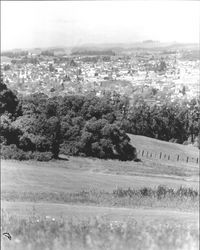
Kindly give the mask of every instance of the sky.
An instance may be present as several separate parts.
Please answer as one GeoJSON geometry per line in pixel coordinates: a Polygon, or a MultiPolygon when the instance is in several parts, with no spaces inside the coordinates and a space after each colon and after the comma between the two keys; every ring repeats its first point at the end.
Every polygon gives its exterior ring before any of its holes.
{"type": "Polygon", "coordinates": [[[28,48],[60,46],[80,46],[84,44],[97,43],[132,43],[145,40],[158,40],[162,42],[170,42],[199,43],[200,23],[200,1],[101,1],[14,1],[1,1],[1,51],[16,48],[28,48]]]}

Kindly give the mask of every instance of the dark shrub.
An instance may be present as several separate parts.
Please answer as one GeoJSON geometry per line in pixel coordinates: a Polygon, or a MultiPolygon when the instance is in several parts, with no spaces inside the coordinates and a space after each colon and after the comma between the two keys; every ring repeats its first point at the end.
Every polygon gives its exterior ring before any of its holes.
{"type": "Polygon", "coordinates": [[[152,195],[152,191],[151,188],[149,188],[145,187],[141,189],[140,192],[142,196],[151,196],[152,195]]]}
{"type": "Polygon", "coordinates": [[[197,191],[190,188],[184,187],[181,186],[176,192],[177,195],[181,197],[196,197],[198,196],[198,192],[197,191]]]}
{"type": "Polygon", "coordinates": [[[31,151],[35,150],[35,146],[33,142],[31,140],[26,133],[22,135],[19,140],[19,148],[20,148],[24,151],[31,151]]]}
{"type": "Polygon", "coordinates": [[[158,199],[165,197],[167,193],[167,187],[159,185],[157,189],[157,195],[158,199]]]}
{"type": "Polygon", "coordinates": [[[50,148],[51,144],[49,140],[43,136],[35,136],[35,142],[36,150],[42,152],[50,151],[50,148]]]}
{"type": "Polygon", "coordinates": [[[133,160],[136,162],[142,162],[142,160],[137,158],[133,160]]]}
{"type": "Polygon", "coordinates": [[[2,159],[7,159],[24,160],[31,160],[44,161],[48,161],[52,159],[52,153],[50,152],[32,152],[30,151],[26,152],[18,148],[17,147],[16,145],[12,144],[11,145],[5,146],[6,145],[1,145],[1,155],[2,159]]]}
{"type": "Polygon", "coordinates": [[[10,159],[23,160],[27,160],[27,154],[22,150],[18,148],[17,147],[16,145],[12,144],[11,145],[5,146],[6,145],[1,145],[1,157],[4,159],[10,159]]]}
{"type": "Polygon", "coordinates": [[[177,189],[172,188],[168,188],[165,186],[161,186],[161,185],[154,189],[150,187],[144,187],[138,190],[133,189],[129,188],[128,189],[118,188],[114,190],[113,191],[113,195],[116,197],[129,197],[133,198],[136,196],[145,197],[153,197],[159,199],[157,200],[168,198],[175,198],[175,199],[179,198],[183,199],[188,198],[192,198],[194,199],[198,197],[199,196],[199,192],[189,187],[181,187],[177,189]]]}

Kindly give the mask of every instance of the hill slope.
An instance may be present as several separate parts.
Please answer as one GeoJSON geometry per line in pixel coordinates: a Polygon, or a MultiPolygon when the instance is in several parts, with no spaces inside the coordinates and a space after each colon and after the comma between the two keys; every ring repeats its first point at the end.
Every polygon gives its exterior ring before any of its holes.
{"type": "MultiPolygon", "coordinates": [[[[89,217],[100,216],[101,222],[103,218],[112,225],[113,222],[126,222],[134,221],[140,228],[138,232],[142,232],[143,223],[147,223],[154,226],[152,235],[160,240],[160,232],[164,232],[165,245],[169,245],[171,238],[162,230],[167,223],[167,232],[171,232],[182,239],[182,234],[175,234],[174,228],[179,228],[180,223],[184,224],[184,228],[189,228],[189,233],[198,235],[198,231],[199,225],[198,220],[199,202],[198,198],[168,197],[160,199],[153,197],[149,197],[145,195],[129,197],[116,197],[112,195],[112,191],[118,187],[138,189],[142,187],[154,187],[160,185],[165,185],[168,187],[178,188],[182,185],[195,189],[199,189],[199,168],[197,164],[183,164],[178,162],[150,159],[142,159],[142,162],[123,162],[116,160],[103,160],[91,158],[73,157],[68,157],[68,160],[54,160],[47,162],[25,161],[25,162],[6,160],[1,161],[1,191],[2,208],[6,215],[2,218],[8,218],[4,226],[7,231],[11,233],[13,239],[27,239],[27,232],[31,237],[32,243],[37,241],[32,236],[35,235],[35,228],[41,232],[40,241],[44,237],[45,243],[55,235],[50,233],[55,231],[55,226],[61,219],[68,220],[76,219],[80,220],[80,225],[83,225],[83,220],[89,220],[89,217]],[[31,232],[29,224],[32,217],[37,219],[31,232]],[[95,190],[95,194],[90,193],[86,196],[83,190],[95,190]],[[105,194],[102,190],[109,192],[112,196],[105,194]],[[18,233],[17,236],[13,233],[15,228],[18,233]],[[52,227],[47,226],[50,220],[52,227]],[[10,216],[15,220],[11,223],[10,216]],[[29,221],[24,224],[24,220],[29,221]]],[[[198,153],[187,147],[180,145],[163,142],[144,137],[131,135],[132,142],[138,149],[142,148],[148,150],[164,151],[172,154],[182,152],[194,156],[198,153]]],[[[16,249],[15,245],[7,246],[3,249],[16,249]]],[[[136,234],[136,238],[141,242],[140,234],[136,234]]],[[[25,248],[18,244],[20,250],[29,248],[26,246],[25,248]]],[[[117,233],[124,232],[124,223],[122,228],[117,233]]],[[[15,241],[6,241],[6,244],[15,243],[15,241]]],[[[145,237],[149,237],[149,233],[145,233],[145,237]]],[[[189,247],[186,249],[199,249],[189,247]]],[[[56,245],[55,249],[61,249],[56,245]]],[[[165,249],[173,249],[169,247],[165,249]]],[[[114,244],[116,240],[113,239],[114,244]]]]}
{"type": "Polygon", "coordinates": [[[128,134],[131,140],[131,144],[135,147],[139,153],[139,157],[141,157],[142,152],[144,149],[144,156],[146,156],[148,151],[148,155],[149,157],[152,152],[152,159],[159,159],[160,157],[160,153],[162,153],[161,160],[165,160],[164,158],[168,159],[168,156],[170,156],[170,160],[173,161],[177,162],[178,154],[179,156],[179,161],[187,163],[187,157],[189,157],[188,159],[188,163],[192,163],[197,164],[197,158],[199,158],[199,149],[190,145],[182,145],[177,143],[173,143],[159,140],[143,136],[128,134]]]}

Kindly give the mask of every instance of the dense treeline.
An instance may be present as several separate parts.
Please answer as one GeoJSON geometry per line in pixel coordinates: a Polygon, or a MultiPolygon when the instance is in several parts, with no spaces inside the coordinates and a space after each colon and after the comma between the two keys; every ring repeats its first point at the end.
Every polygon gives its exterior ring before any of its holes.
{"type": "Polygon", "coordinates": [[[193,143],[199,146],[199,122],[198,118],[199,106],[199,102],[196,100],[181,102],[165,103],[162,105],[148,105],[144,100],[139,98],[130,106],[129,99],[116,94],[112,95],[108,92],[101,98],[91,94],[84,96],[81,95],[61,96],[51,98],[41,93],[19,98],[10,90],[6,86],[1,80],[0,90],[1,136],[0,140],[3,145],[10,145],[15,144],[19,150],[30,152],[51,152],[53,158],[58,158],[59,153],[74,155],[90,156],[108,159],[132,160],[136,158],[136,154],[135,149],[129,144],[130,140],[126,133],[142,135],[167,141],[172,141],[186,144],[193,143]]]}
{"type": "MultiPolygon", "coordinates": [[[[120,109],[120,105],[123,105],[123,100],[117,99],[115,105],[111,104],[108,97],[103,98],[99,98],[93,95],[83,96],[70,96],[49,98],[43,94],[35,94],[17,100],[15,109],[11,110],[1,109],[2,120],[1,125],[1,143],[4,145],[10,145],[14,144],[21,150],[29,152],[51,152],[53,158],[58,158],[60,152],[70,155],[75,155],[90,156],[108,159],[132,160],[136,158],[136,149],[129,144],[130,139],[126,134],[116,123],[117,117],[121,117],[120,109]]],[[[1,82],[1,86],[13,96],[13,92],[7,89],[6,85],[1,82]]],[[[1,98],[5,104],[4,105],[6,108],[6,101],[9,107],[9,98],[1,98]]],[[[3,152],[9,151],[4,148],[3,152]]],[[[5,94],[2,92],[1,97],[5,94]]]]}
{"type": "Polygon", "coordinates": [[[158,139],[167,141],[171,141],[183,144],[193,144],[199,146],[199,137],[200,125],[199,121],[200,107],[200,100],[192,99],[194,100],[188,101],[167,102],[160,105],[149,105],[142,100],[139,100],[135,102],[132,108],[127,112],[126,119],[124,119],[121,126],[128,133],[147,136],[158,139]]]}

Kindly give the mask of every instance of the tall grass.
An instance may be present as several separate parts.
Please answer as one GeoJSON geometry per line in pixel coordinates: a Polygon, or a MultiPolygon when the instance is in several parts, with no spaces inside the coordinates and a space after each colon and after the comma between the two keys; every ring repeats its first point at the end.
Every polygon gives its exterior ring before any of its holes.
{"type": "Polygon", "coordinates": [[[19,192],[15,191],[9,192],[2,192],[1,196],[2,200],[13,201],[19,201],[48,202],[63,203],[80,204],[108,206],[133,207],[147,206],[148,207],[164,207],[180,209],[189,209],[195,210],[199,209],[199,192],[191,188],[185,187],[180,187],[177,189],[170,188],[163,186],[158,186],[157,188],[143,187],[145,188],[137,189],[128,188],[126,189],[122,188],[118,188],[109,193],[109,192],[94,189],[88,190],[83,190],[75,193],[55,192],[57,193],[49,192],[19,192]]]}
{"type": "Polygon", "coordinates": [[[191,224],[186,224],[175,221],[167,221],[163,222],[155,221],[154,223],[144,222],[139,223],[133,219],[129,219],[129,221],[120,222],[118,221],[109,221],[102,217],[98,218],[91,218],[83,220],[77,219],[70,219],[70,220],[61,218],[57,219],[48,216],[44,217],[40,217],[35,214],[26,219],[20,219],[19,217],[7,215],[4,211],[2,218],[2,232],[9,232],[13,238],[10,242],[6,237],[2,237],[2,249],[7,250],[15,249],[18,250],[69,250],[67,249],[73,250],[86,249],[95,250],[99,249],[104,250],[125,250],[129,249],[140,250],[150,249],[159,250],[168,250],[183,249],[194,250],[198,249],[199,237],[198,228],[191,224]]]}
{"type": "Polygon", "coordinates": [[[196,198],[199,196],[199,192],[198,191],[191,188],[181,186],[177,189],[171,188],[169,188],[165,186],[160,185],[155,189],[149,187],[145,187],[138,190],[133,189],[129,188],[128,189],[118,188],[117,189],[113,191],[114,196],[121,197],[128,196],[130,197],[139,196],[148,197],[146,196],[152,197],[156,197],[157,199],[161,199],[166,197],[177,198],[196,198]]]}

